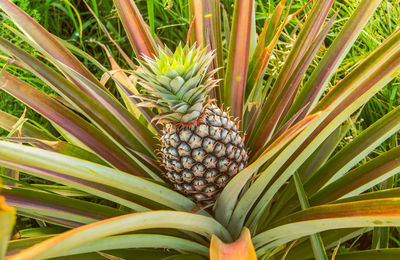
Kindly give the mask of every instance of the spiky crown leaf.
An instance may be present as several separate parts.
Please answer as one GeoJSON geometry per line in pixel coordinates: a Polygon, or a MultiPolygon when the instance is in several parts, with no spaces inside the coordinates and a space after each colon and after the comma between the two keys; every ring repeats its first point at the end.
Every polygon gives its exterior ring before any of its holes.
{"type": "Polygon", "coordinates": [[[213,53],[204,49],[179,45],[174,53],[167,48],[163,49],[159,48],[158,58],[153,59],[148,57],[144,57],[144,61],[139,61],[140,65],[136,73],[139,79],[139,83],[143,86],[143,91],[139,97],[144,101],[139,105],[147,107],[156,107],[163,113],[153,118],[159,122],[188,123],[196,120],[202,114],[209,91],[217,84],[218,80],[212,78],[216,71],[207,72],[213,58],[213,53]]]}

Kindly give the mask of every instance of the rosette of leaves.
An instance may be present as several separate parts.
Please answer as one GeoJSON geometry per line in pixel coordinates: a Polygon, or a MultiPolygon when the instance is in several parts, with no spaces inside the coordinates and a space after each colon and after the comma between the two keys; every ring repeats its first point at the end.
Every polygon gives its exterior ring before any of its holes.
{"type": "MultiPolygon", "coordinates": [[[[229,181],[208,208],[199,207],[183,194],[176,192],[165,178],[157,158],[159,126],[152,120],[162,113],[159,109],[139,106],[138,94],[142,90],[128,74],[129,70],[136,70],[136,66],[120,48],[121,54],[132,67],[122,70],[110,55],[111,68],[107,68],[80,50],[52,35],[8,0],[0,0],[0,7],[19,29],[3,26],[41,53],[45,62],[31,56],[5,39],[0,39],[0,49],[9,55],[10,63],[34,74],[57,92],[58,96],[48,96],[3,69],[0,80],[1,88],[41,114],[51,122],[61,137],[53,135],[22,117],[18,118],[0,111],[0,126],[11,133],[0,142],[0,165],[12,171],[18,171],[59,184],[34,185],[4,176],[16,185],[4,185],[1,193],[7,204],[15,208],[18,215],[31,217],[50,224],[30,231],[21,231],[22,239],[9,240],[6,259],[44,259],[48,258],[81,259],[119,258],[130,259],[262,259],[316,259],[393,258],[399,257],[399,250],[386,248],[344,253],[334,250],[342,243],[358,237],[374,228],[400,225],[400,200],[398,187],[374,192],[371,188],[398,172],[400,149],[396,147],[365,163],[358,164],[372,151],[400,129],[400,108],[396,108],[361,133],[351,142],[338,146],[364,104],[398,74],[400,67],[400,31],[396,32],[338,82],[330,80],[380,1],[376,0],[362,1],[331,44],[311,72],[307,69],[315,59],[336,16],[330,12],[334,0],[312,2],[312,8],[304,7],[294,12],[286,1],[279,2],[258,35],[255,29],[254,1],[235,1],[233,19],[229,31],[222,21],[220,1],[189,1],[190,19],[189,43],[206,48],[215,53],[209,71],[219,68],[213,77],[220,82],[209,94],[217,104],[230,108],[232,116],[240,120],[239,130],[246,134],[245,144],[249,152],[248,164],[229,181]],[[291,19],[309,9],[302,24],[294,28],[295,41],[277,74],[268,73],[271,55],[282,32],[291,19]],[[119,97],[113,96],[104,83],[95,77],[72,52],[95,64],[115,82],[119,97]]],[[[146,57],[156,59],[162,44],[154,39],[133,1],[115,0],[115,5],[137,58],[146,63],[146,57]]],[[[105,29],[98,19],[100,28],[105,29]]]]}

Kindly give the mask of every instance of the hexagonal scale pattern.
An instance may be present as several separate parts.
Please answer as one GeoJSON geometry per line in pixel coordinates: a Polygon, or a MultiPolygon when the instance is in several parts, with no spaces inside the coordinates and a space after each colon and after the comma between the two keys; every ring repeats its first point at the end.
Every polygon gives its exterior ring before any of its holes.
{"type": "Polygon", "coordinates": [[[244,168],[247,164],[248,156],[241,136],[236,125],[227,114],[212,103],[205,110],[203,115],[196,123],[189,126],[175,126],[169,123],[165,126],[161,140],[162,145],[161,150],[163,164],[166,170],[165,175],[174,185],[176,190],[184,194],[196,202],[201,205],[206,205],[214,202],[219,193],[231,178],[244,168]]]}

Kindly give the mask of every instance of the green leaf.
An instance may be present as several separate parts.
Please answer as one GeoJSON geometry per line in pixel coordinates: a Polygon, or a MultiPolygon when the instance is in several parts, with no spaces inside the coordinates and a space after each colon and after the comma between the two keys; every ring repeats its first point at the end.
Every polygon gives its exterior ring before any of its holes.
{"type": "Polygon", "coordinates": [[[400,172],[400,146],[398,146],[369,161],[361,166],[349,172],[337,180],[328,185],[313,195],[310,199],[310,203],[313,205],[326,203],[337,199],[357,195],[363,192],[394,175],[400,172]]]}
{"type": "Polygon", "coordinates": [[[212,234],[216,235],[227,241],[233,240],[230,235],[224,227],[212,218],[204,216],[181,212],[165,211],[154,211],[146,213],[134,213],[101,221],[80,227],[66,232],[44,241],[9,258],[10,260],[23,259],[40,259],[53,257],[66,251],[99,239],[118,234],[140,230],[154,228],[176,228],[194,232],[205,236],[210,239],[212,234]]]}
{"type": "Polygon", "coordinates": [[[7,244],[9,239],[11,235],[12,230],[15,223],[15,210],[12,208],[6,205],[4,201],[4,198],[0,196],[0,258],[4,258],[7,248],[7,244]]]}
{"type": "MultiPolygon", "coordinates": [[[[55,141],[58,139],[43,130],[28,122],[23,122],[23,124],[19,126],[22,136],[36,138],[44,140],[55,141]]],[[[16,117],[10,114],[0,110],[0,127],[4,129],[9,132],[13,130],[17,123],[19,119],[16,117]]]]}
{"type": "Polygon", "coordinates": [[[0,165],[10,168],[17,169],[35,176],[43,178],[78,189],[91,194],[111,200],[139,211],[144,211],[149,209],[135,203],[136,198],[131,195],[137,195],[147,199],[177,210],[181,210],[188,211],[194,207],[194,203],[182,195],[167,188],[144,179],[107,167],[60,154],[22,145],[0,141],[0,165]],[[129,197],[126,193],[131,194],[129,197]]]}
{"type": "MultiPolygon", "coordinates": [[[[366,233],[372,230],[372,228],[352,228],[348,229],[344,229],[332,230],[325,231],[320,233],[323,240],[326,245],[326,248],[329,249],[335,248],[339,244],[344,244],[345,242],[358,237],[365,233],[366,233]]],[[[295,244],[289,251],[285,259],[289,260],[306,259],[313,259],[313,254],[311,245],[309,239],[305,239],[303,238],[295,244]]],[[[276,255],[277,258],[280,259],[286,251],[284,249],[279,252],[276,255]]]]}
{"type": "Polygon", "coordinates": [[[398,31],[376,50],[371,55],[336,86],[327,95],[313,110],[314,113],[323,109],[329,109],[328,115],[321,119],[317,124],[318,126],[302,133],[277,157],[251,186],[243,196],[240,202],[232,219],[230,228],[234,228],[235,232],[239,232],[241,225],[252,206],[257,200],[257,205],[252,211],[248,221],[252,225],[256,225],[260,216],[271,200],[276,193],[299,167],[338,126],[365,103],[384,86],[398,74],[400,66],[400,31],[398,31]],[[261,199],[258,199],[265,187],[275,174],[277,179],[268,189],[264,194],[261,199]]]}
{"type": "MultiPolygon", "coordinates": [[[[308,15],[300,33],[297,37],[293,47],[282,68],[268,96],[262,105],[260,114],[264,116],[259,118],[256,126],[249,139],[248,146],[257,151],[261,149],[274,132],[279,125],[278,124],[283,118],[282,113],[291,102],[294,94],[293,91],[298,87],[287,83],[300,80],[304,74],[300,72],[308,67],[310,56],[313,52],[312,50],[318,35],[333,3],[333,0],[323,1],[319,1],[315,2],[310,14],[308,15]]],[[[331,26],[326,25],[325,30],[331,26]]],[[[319,34],[323,35],[324,33],[319,34]]]]}
{"type": "MultiPolygon", "coordinates": [[[[324,186],[331,180],[331,182],[341,177],[378,146],[388,138],[397,132],[400,128],[400,107],[393,110],[387,114],[365,130],[352,141],[344,147],[318,169],[304,185],[305,190],[308,196],[312,196],[316,192],[324,186]]],[[[286,215],[299,205],[296,201],[287,198],[284,204],[285,206],[278,216],[286,215]]],[[[295,196],[293,192],[291,197],[295,196]]]]}
{"type": "MultiPolygon", "coordinates": [[[[315,233],[310,236],[310,239],[312,247],[313,252],[316,259],[321,260],[328,260],[328,259],[324,246],[321,236],[319,233],[315,233]]],[[[297,192],[301,206],[302,210],[304,210],[310,207],[308,199],[306,195],[300,178],[297,172],[296,172],[293,177],[297,192]]]]}
{"type": "Polygon", "coordinates": [[[44,227],[33,228],[23,229],[18,231],[18,235],[21,237],[18,239],[32,238],[46,236],[57,234],[63,232],[67,230],[67,228],[56,226],[42,226],[44,227]]]}
{"type": "Polygon", "coordinates": [[[230,107],[232,112],[232,116],[240,119],[242,118],[244,99],[249,57],[250,53],[250,39],[252,20],[253,0],[245,1],[235,0],[234,13],[230,38],[230,43],[228,57],[228,61],[225,75],[225,79],[223,103],[230,107]]]}
{"type": "Polygon", "coordinates": [[[42,149],[56,152],[89,161],[107,166],[109,165],[95,154],[87,150],[75,145],[62,141],[50,141],[33,138],[21,137],[0,137],[0,140],[5,140],[14,142],[18,143],[22,143],[29,144],[42,149]]]}
{"type": "Polygon", "coordinates": [[[142,168],[137,166],[137,162],[117,145],[113,142],[102,132],[61,104],[12,75],[5,72],[0,79],[3,84],[1,88],[19,99],[26,104],[69,132],[79,140],[80,140],[91,149],[105,160],[121,170],[144,176],[148,176],[146,172],[143,172],[142,168]]]}
{"type": "Polygon", "coordinates": [[[362,260],[366,259],[371,260],[396,260],[400,258],[400,249],[398,248],[392,248],[388,249],[380,249],[368,250],[358,251],[341,254],[336,255],[335,260],[362,260]]]}
{"type": "MultiPolygon", "coordinates": [[[[101,85],[94,75],[73,55],[68,50],[68,49],[59,42],[57,40],[52,34],[47,31],[31,17],[10,1],[2,1],[0,4],[0,8],[4,10],[8,14],[11,19],[25,35],[29,36],[31,40],[46,52],[57,60],[62,61],[73,69],[78,72],[89,80],[96,83],[97,88],[107,91],[105,87],[101,85]]],[[[88,92],[85,93],[89,94],[88,92]]]]}
{"type": "Polygon", "coordinates": [[[307,107],[299,118],[300,119],[310,111],[317,103],[325,89],[327,82],[333,73],[334,73],[357,38],[362,31],[362,29],[368,21],[374,11],[381,1],[379,0],[363,0],[359,5],[338,35],[337,35],[335,39],[316,68],[308,79],[304,87],[302,88],[286,116],[286,121],[290,118],[301,108],[307,107]]]}
{"type": "Polygon", "coordinates": [[[265,250],[271,249],[297,238],[317,232],[334,229],[351,228],[370,226],[400,226],[400,198],[390,198],[388,199],[382,199],[336,204],[319,206],[310,208],[288,216],[271,225],[270,229],[255,236],[253,240],[256,249],[260,249],[257,253],[261,253],[265,250]]]}
{"type": "MultiPolygon", "coordinates": [[[[108,99],[104,106],[101,105],[78,88],[71,82],[65,78],[48,66],[0,37],[0,47],[3,51],[12,55],[27,68],[33,73],[44,81],[72,105],[92,121],[97,126],[105,132],[112,136],[112,138],[125,145],[126,146],[144,153],[147,151],[137,137],[140,136],[146,139],[151,139],[152,135],[145,137],[143,135],[133,135],[131,131],[120,121],[115,117],[117,116],[111,112],[113,111],[107,103],[118,103],[112,98],[106,98],[109,96],[105,93],[100,91],[92,96],[102,96],[104,99],[108,99]]],[[[137,120],[133,122],[139,128],[140,124],[137,120]]],[[[94,88],[96,87],[93,84],[89,85],[94,88]]],[[[100,97],[96,99],[100,100],[100,97]]]]}
{"type": "Polygon", "coordinates": [[[132,47],[135,52],[137,58],[142,59],[143,56],[152,57],[158,53],[155,41],[152,37],[150,32],[139,11],[134,1],[128,0],[114,0],[115,5],[117,9],[119,16],[132,47]]]}
{"type": "Polygon", "coordinates": [[[251,177],[256,173],[258,168],[260,167],[282,149],[285,145],[289,143],[302,131],[317,120],[321,115],[321,113],[307,117],[289,129],[278,138],[265,150],[264,154],[240,172],[240,174],[235,175],[228,183],[217,200],[214,207],[215,215],[218,221],[219,221],[225,225],[229,222],[241,191],[251,177]]]}
{"type": "Polygon", "coordinates": [[[159,248],[165,250],[169,249],[194,253],[205,256],[208,256],[208,248],[205,246],[189,240],[171,236],[151,234],[134,234],[132,235],[120,235],[103,238],[101,238],[70,250],[57,254],[57,256],[66,256],[91,252],[95,252],[107,250],[137,248],[159,248]]]}
{"type": "Polygon", "coordinates": [[[10,189],[3,189],[0,194],[5,197],[7,204],[16,208],[19,214],[28,215],[34,215],[38,217],[43,216],[66,220],[68,222],[72,223],[73,227],[78,225],[91,223],[100,220],[125,214],[127,213],[107,206],[85,201],[37,191],[14,187],[10,189]]]}

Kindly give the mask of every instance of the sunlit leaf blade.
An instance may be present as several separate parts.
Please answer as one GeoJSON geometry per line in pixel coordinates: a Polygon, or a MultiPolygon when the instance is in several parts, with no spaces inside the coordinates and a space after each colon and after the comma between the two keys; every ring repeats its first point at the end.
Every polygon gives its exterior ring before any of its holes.
{"type": "MultiPolygon", "coordinates": [[[[76,255],[92,252],[120,249],[137,248],[155,248],[177,250],[185,252],[191,252],[208,257],[208,248],[195,242],[180,238],[171,236],[152,234],[134,234],[132,235],[121,235],[108,237],[96,240],[79,247],[67,251],[57,255],[57,257],[66,256],[70,256],[75,258],[76,255]]],[[[53,237],[51,236],[46,236],[33,239],[26,239],[10,241],[7,254],[7,256],[13,255],[20,251],[46,239],[53,237]]]]}
{"type": "Polygon", "coordinates": [[[388,138],[397,132],[400,128],[400,106],[390,112],[365,130],[350,143],[347,145],[333,157],[322,167],[315,174],[308,182],[306,185],[306,189],[309,195],[311,195],[323,186],[328,183],[328,180],[333,181],[341,177],[346,172],[349,170],[375,148],[388,138]]]}
{"type": "MultiPolygon", "coordinates": [[[[126,74],[118,64],[105,45],[101,45],[106,53],[108,58],[110,62],[112,71],[108,72],[109,73],[105,75],[107,75],[111,74],[113,78],[120,82],[136,95],[138,94],[138,90],[137,90],[135,85],[134,84],[128,77],[126,74]]],[[[139,110],[118,83],[114,84],[117,88],[125,104],[125,105],[130,112],[135,115],[136,118],[139,118],[140,114],[139,110]]]]}
{"type": "Polygon", "coordinates": [[[101,85],[93,74],[73,55],[68,51],[68,49],[59,42],[56,39],[53,35],[48,32],[39,24],[32,18],[24,12],[18,7],[10,1],[0,1],[0,8],[4,10],[10,17],[11,19],[19,28],[26,35],[33,41],[50,55],[54,57],[57,60],[62,61],[69,66],[91,81],[98,83],[96,86],[106,91],[105,87],[101,85]]]}
{"type": "Polygon", "coordinates": [[[4,197],[0,197],[0,259],[4,257],[6,253],[8,241],[11,235],[12,230],[15,222],[15,210],[12,208],[5,204],[4,197]]]}
{"type": "MultiPolygon", "coordinates": [[[[111,95],[107,90],[105,91],[97,86],[99,84],[88,79],[65,64],[46,53],[43,54],[58,67],[62,69],[64,73],[74,80],[75,84],[78,84],[80,88],[89,91],[91,94],[93,99],[112,113],[113,116],[131,132],[133,140],[138,139],[143,143],[142,147],[137,147],[140,149],[144,149],[143,153],[150,153],[150,156],[154,156],[154,150],[156,146],[156,142],[154,142],[153,135],[147,128],[123,107],[115,97],[111,95]]],[[[13,28],[7,25],[8,29],[37,49],[41,49],[41,47],[13,28]]],[[[160,179],[154,174],[150,174],[154,179],[160,179]]],[[[130,146],[128,142],[127,146],[130,146]]]]}
{"type": "Polygon", "coordinates": [[[124,171],[143,176],[148,176],[147,173],[143,172],[142,168],[137,166],[137,162],[135,161],[129,156],[117,145],[113,142],[103,133],[83,119],[59,103],[10,74],[4,73],[0,79],[2,83],[2,89],[6,91],[46,117],[53,122],[72,134],[109,163],[124,171]]]}
{"type": "Polygon", "coordinates": [[[238,219],[244,220],[245,212],[248,212],[252,204],[256,202],[257,198],[263,191],[271,177],[278,173],[278,178],[257,202],[257,206],[252,210],[251,215],[248,221],[255,225],[262,212],[269,203],[278,190],[281,188],[294,172],[342,122],[351,116],[358,108],[364,104],[375,94],[398,74],[400,66],[400,30],[393,35],[345,78],[334,88],[326,96],[313,111],[314,112],[329,108],[331,109],[326,118],[318,123],[318,127],[299,135],[292,143],[297,145],[292,147],[289,146],[269,165],[267,170],[258,178],[244,195],[242,199],[243,203],[234,215],[231,221],[237,233],[241,223],[238,219]]]}
{"type": "Polygon", "coordinates": [[[299,75],[295,74],[296,70],[302,71],[298,67],[301,61],[307,61],[307,53],[317,37],[333,3],[333,0],[323,1],[325,2],[319,1],[315,2],[312,10],[305,22],[300,33],[297,37],[294,45],[280,72],[278,77],[262,107],[261,112],[264,116],[260,117],[257,123],[257,127],[250,137],[248,145],[256,150],[260,149],[270,137],[282,118],[278,112],[281,110],[274,112],[277,104],[282,103],[281,106],[285,109],[287,104],[292,101],[291,98],[292,94],[284,97],[285,102],[282,102],[282,94],[287,90],[290,89],[287,83],[291,77],[296,77],[303,76],[303,74],[299,75]],[[272,118],[273,114],[276,118],[272,118]],[[272,104],[276,104],[273,107],[272,104]]]}
{"type": "Polygon", "coordinates": [[[212,236],[210,248],[210,260],[255,260],[257,259],[253,244],[251,238],[250,232],[245,226],[240,236],[235,242],[228,244],[222,242],[219,238],[214,235],[212,236]]]}
{"type": "MultiPolygon", "coordinates": [[[[37,59],[31,56],[4,39],[0,38],[0,48],[4,51],[13,55],[32,72],[47,83],[58,93],[67,100],[70,104],[78,109],[85,115],[92,120],[92,122],[108,133],[114,138],[128,147],[131,147],[143,152],[146,151],[134,135],[126,128],[122,122],[116,119],[111,109],[107,109],[106,106],[102,106],[79,89],[72,83],[52,69],[37,59]]],[[[116,102],[110,99],[109,98],[107,102],[116,102]]],[[[107,96],[104,92],[102,96],[107,96]]],[[[137,123],[138,127],[141,125],[137,123]]]]}
{"type": "Polygon", "coordinates": [[[393,188],[391,189],[387,189],[383,190],[373,191],[365,193],[336,200],[330,203],[339,203],[350,202],[366,200],[378,199],[387,198],[400,197],[400,188],[393,188]]]}
{"type": "Polygon", "coordinates": [[[58,194],[67,197],[85,197],[90,198],[88,197],[93,197],[92,195],[67,186],[56,185],[48,184],[33,184],[30,186],[24,186],[24,189],[32,190],[36,191],[41,190],[41,189],[51,193],[58,194]]]}
{"type": "Polygon", "coordinates": [[[191,29],[190,36],[190,42],[191,44],[195,44],[198,46],[202,46],[202,48],[205,44],[204,37],[205,36],[204,29],[204,12],[203,3],[207,1],[197,0],[189,0],[188,2],[189,14],[189,21],[192,27],[191,29]]]}
{"type": "Polygon", "coordinates": [[[7,204],[16,208],[19,214],[36,215],[40,216],[40,215],[67,220],[81,224],[88,224],[100,220],[125,214],[127,213],[110,207],[81,200],[65,197],[58,195],[14,187],[10,189],[4,188],[0,191],[0,193],[6,200],[7,204]]]}
{"type": "Polygon", "coordinates": [[[205,19],[206,41],[207,45],[215,52],[215,54],[212,65],[212,68],[218,68],[215,78],[217,78],[221,80],[215,89],[216,97],[218,101],[222,101],[224,81],[223,83],[225,73],[224,66],[224,52],[222,42],[221,9],[220,5],[220,0],[215,0],[211,1],[206,1],[205,9],[206,15],[205,19]]]}
{"type": "Polygon", "coordinates": [[[233,240],[230,235],[224,227],[212,218],[204,216],[182,212],[164,211],[155,211],[146,213],[135,213],[109,219],[83,226],[56,236],[27,249],[9,258],[13,260],[20,259],[36,259],[49,258],[71,249],[105,237],[133,231],[154,228],[175,228],[195,232],[210,238],[213,233],[227,241],[233,240]]]}
{"type": "MultiPolygon", "coordinates": [[[[281,32],[281,30],[276,31],[280,25],[280,22],[285,8],[286,0],[282,0],[275,8],[270,19],[267,19],[264,24],[264,26],[257,40],[257,43],[254,51],[249,61],[248,70],[248,75],[246,84],[245,99],[247,102],[251,92],[256,90],[254,88],[258,87],[262,82],[261,76],[265,73],[266,67],[271,53],[276,41],[279,37],[278,36],[281,32]]],[[[280,28],[283,29],[283,23],[280,28]]]]}
{"type": "Polygon", "coordinates": [[[305,111],[301,114],[300,119],[312,109],[318,101],[324,91],[327,81],[336,70],[355,41],[372,14],[381,1],[379,0],[364,0],[359,5],[329,48],[327,52],[317,66],[296,98],[291,108],[286,117],[288,120],[299,108],[306,107],[305,111]]]}
{"type": "Polygon", "coordinates": [[[334,87],[330,91],[313,109],[314,112],[332,106],[338,106],[339,103],[349,102],[351,97],[360,95],[354,89],[364,86],[363,90],[379,83],[381,79],[386,79],[382,82],[386,83],[393,79],[399,72],[398,63],[398,55],[400,48],[400,30],[398,30],[388,38],[348,75],[334,87]]]}
{"type": "MultiPolygon", "coordinates": [[[[20,129],[22,136],[30,137],[39,139],[52,141],[56,141],[57,139],[48,133],[41,129],[28,122],[23,122],[20,129]]],[[[9,132],[12,131],[19,119],[16,117],[10,114],[0,110],[0,127],[9,132]]]]}
{"type": "Polygon", "coordinates": [[[45,150],[53,151],[70,156],[76,157],[85,160],[104,165],[109,166],[110,165],[95,154],[78,146],[69,143],[64,141],[50,141],[33,138],[19,137],[0,137],[0,140],[4,140],[9,141],[20,143],[29,144],[33,146],[38,147],[45,150]]]}
{"type": "Polygon", "coordinates": [[[187,211],[194,207],[194,203],[180,194],[170,189],[138,177],[107,167],[60,154],[22,145],[0,141],[0,164],[6,167],[18,169],[27,173],[82,190],[88,193],[103,197],[124,205],[135,208],[141,212],[147,209],[125,199],[126,194],[119,195],[119,189],[140,196],[177,210],[183,210],[187,211]],[[113,192],[122,197],[113,196],[113,192]],[[118,190],[109,189],[111,187],[118,190]]]}
{"type": "Polygon", "coordinates": [[[336,151],[337,147],[346,135],[350,128],[351,123],[348,120],[341,125],[333,132],[331,134],[314,152],[310,157],[310,158],[306,160],[298,170],[300,178],[305,182],[309,180],[311,175],[316,172],[319,168],[325,164],[333,153],[336,151]]]}
{"type": "MultiPolygon", "coordinates": [[[[74,254],[72,259],[80,260],[121,259],[117,257],[124,257],[123,259],[135,258],[136,257],[143,259],[148,259],[150,256],[150,259],[163,259],[173,252],[169,253],[163,250],[149,249],[128,249],[128,247],[133,248],[136,246],[132,243],[124,249],[106,250],[101,252],[93,253],[74,254]]],[[[52,237],[54,236],[40,236],[42,237],[23,239],[13,240],[9,242],[7,253],[7,257],[14,255],[20,251],[52,237]]],[[[81,250],[89,249],[92,245],[96,245],[96,242],[91,242],[84,246],[65,252],[65,256],[54,257],[51,259],[64,260],[69,260],[72,258],[67,253],[70,252],[81,250]]],[[[105,239],[99,239],[99,245],[103,245],[105,247],[118,247],[118,245],[112,244],[108,246],[104,245],[103,241],[107,242],[107,240],[110,242],[116,241],[120,238],[124,238],[125,234],[120,236],[116,236],[116,240],[112,237],[105,239]]],[[[139,234],[137,238],[141,238],[139,234]]],[[[118,242],[124,243],[124,241],[120,241],[118,242]]],[[[128,239],[130,236],[127,236],[128,239]]],[[[136,237],[133,237],[134,240],[136,237]]],[[[142,244],[146,244],[146,242],[142,244]]]]}
{"type": "MultiPolygon", "coordinates": [[[[355,228],[345,229],[331,230],[325,231],[320,233],[323,240],[326,245],[327,249],[335,248],[339,243],[343,243],[342,244],[351,239],[355,238],[373,229],[368,227],[366,228],[355,228]]],[[[301,241],[296,242],[292,248],[288,251],[285,259],[288,260],[306,259],[310,259],[310,260],[314,258],[311,248],[310,239],[301,239],[301,241]]],[[[279,259],[286,253],[285,249],[281,250],[283,251],[277,253],[275,256],[279,259]]]]}
{"type": "Polygon", "coordinates": [[[98,68],[102,71],[105,72],[109,70],[104,66],[106,64],[101,63],[93,57],[78,47],[67,41],[60,38],[55,35],[53,36],[57,38],[56,39],[66,47],[73,53],[78,56],[84,59],[89,61],[98,68]]]}
{"type": "Polygon", "coordinates": [[[279,245],[299,237],[326,230],[347,228],[351,228],[367,226],[396,226],[400,225],[400,198],[389,198],[346,203],[319,206],[310,208],[291,215],[273,224],[270,229],[255,236],[253,240],[256,249],[261,247],[265,250],[279,245]]]}
{"type": "MultiPolygon", "coordinates": [[[[274,104],[269,104],[269,113],[271,113],[266,116],[271,119],[271,123],[267,124],[265,129],[271,129],[267,134],[268,135],[264,135],[262,140],[267,140],[267,138],[273,131],[273,129],[279,125],[279,121],[281,120],[286,108],[290,103],[297,90],[305,72],[312,61],[319,48],[321,44],[325,38],[336,17],[337,13],[336,13],[321,31],[297,66],[293,73],[287,81],[282,92],[279,95],[279,97],[274,104]]],[[[254,148],[259,151],[262,151],[259,144],[254,148]]],[[[254,153],[256,157],[259,153],[254,153]]]]}
{"type": "Polygon", "coordinates": [[[349,172],[342,177],[328,185],[313,195],[310,199],[310,203],[314,205],[326,203],[341,198],[359,194],[368,189],[371,188],[379,183],[400,172],[400,146],[392,149],[373,159],[349,172]]]}
{"type": "Polygon", "coordinates": [[[117,101],[117,99],[100,90],[98,90],[94,87],[92,82],[88,80],[80,74],[61,63],[56,63],[70,74],[73,78],[89,89],[93,90],[92,94],[97,98],[102,105],[114,115],[115,119],[119,121],[126,129],[131,132],[131,136],[137,140],[142,146],[138,148],[149,156],[154,156],[155,151],[157,147],[157,143],[154,139],[154,134],[149,131],[146,127],[117,101]]]}
{"type": "MultiPolygon", "coordinates": [[[[310,240],[313,252],[316,259],[321,260],[328,260],[326,252],[320,233],[316,233],[311,235],[310,236],[310,240]]],[[[302,183],[300,178],[297,172],[296,172],[293,177],[296,188],[297,193],[301,205],[301,209],[304,210],[310,207],[310,205],[302,183]]]]}
{"type": "Polygon", "coordinates": [[[303,120],[289,129],[283,134],[265,150],[264,154],[234,177],[226,186],[217,200],[215,206],[215,211],[216,217],[220,222],[227,225],[230,219],[239,195],[242,189],[246,184],[250,178],[254,175],[258,168],[271,158],[280,150],[287,144],[291,142],[297,135],[320,117],[322,113],[318,113],[307,117],[303,120]]]}
{"type": "Polygon", "coordinates": [[[398,248],[391,248],[389,249],[380,249],[366,250],[351,252],[336,255],[335,260],[362,260],[366,259],[371,260],[396,260],[400,258],[400,249],[398,248]]]}
{"type": "MultiPolygon", "coordinates": [[[[343,174],[347,172],[379,145],[395,133],[400,129],[400,106],[387,114],[365,130],[352,141],[344,147],[318,169],[304,185],[305,190],[309,197],[311,196],[325,185],[330,182],[340,178],[343,174]]],[[[291,200],[288,197],[280,215],[285,215],[299,205],[296,201],[291,200]]],[[[294,197],[293,193],[290,197],[294,197]]]]}
{"type": "Polygon", "coordinates": [[[223,103],[231,107],[232,115],[240,119],[242,118],[244,99],[246,81],[247,77],[248,63],[250,53],[250,44],[251,22],[253,7],[253,0],[245,1],[236,0],[235,3],[234,12],[228,57],[228,62],[226,68],[223,103]]]}
{"type": "Polygon", "coordinates": [[[57,255],[58,257],[65,256],[108,250],[120,249],[137,248],[159,248],[165,250],[175,250],[194,253],[205,256],[208,256],[208,248],[205,246],[189,240],[171,236],[151,234],[135,234],[131,235],[121,235],[102,238],[73,249],[67,251],[57,255]]]}
{"type": "Polygon", "coordinates": [[[8,243],[7,253],[6,256],[9,256],[16,253],[17,252],[33,245],[47,239],[52,237],[52,235],[46,235],[48,236],[44,236],[32,238],[28,238],[11,240],[8,243]]]}
{"type": "MultiPolygon", "coordinates": [[[[250,210],[254,203],[258,204],[255,210],[250,212],[255,214],[257,213],[261,214],[261,210],[258,210],[267,206],[266,202],[257,202],[257,198],[261,195],[266,186],[269,186],[270,182],[277,176],[274,176],[282,166],[282,157],[290,156],[294,151],[294,147],[298,147],[323,120],[329,115],[330,111],[324,111],[314,115],[314,119],[303,131],[299,132],[297,136],[295,136],[291,142],[284,146],[282,150],[274,157],[272,162],[268,164],[268,167],[264,168],[262,172],[258,173],[257,178],[241,197],[231,217],[228,228],[236,234],[240,231],[239,227],[243,224],[247,214],[250,210]]],[[[269,193],[264,194],[263,200],[272,195],[272,191],[269,193]]],[[[249,221],[254,221],[252,217],[249,221]]]]}
{"type": "Polygon", "coordinates": [[[156,44],[153,38],[136,5],[133,0],[114,0],[115,6],[116,6],[122,23],[124,27],[132,47],[138,59],[144,56],[152,57],[158,53],[157,50],[156,44]]]}

